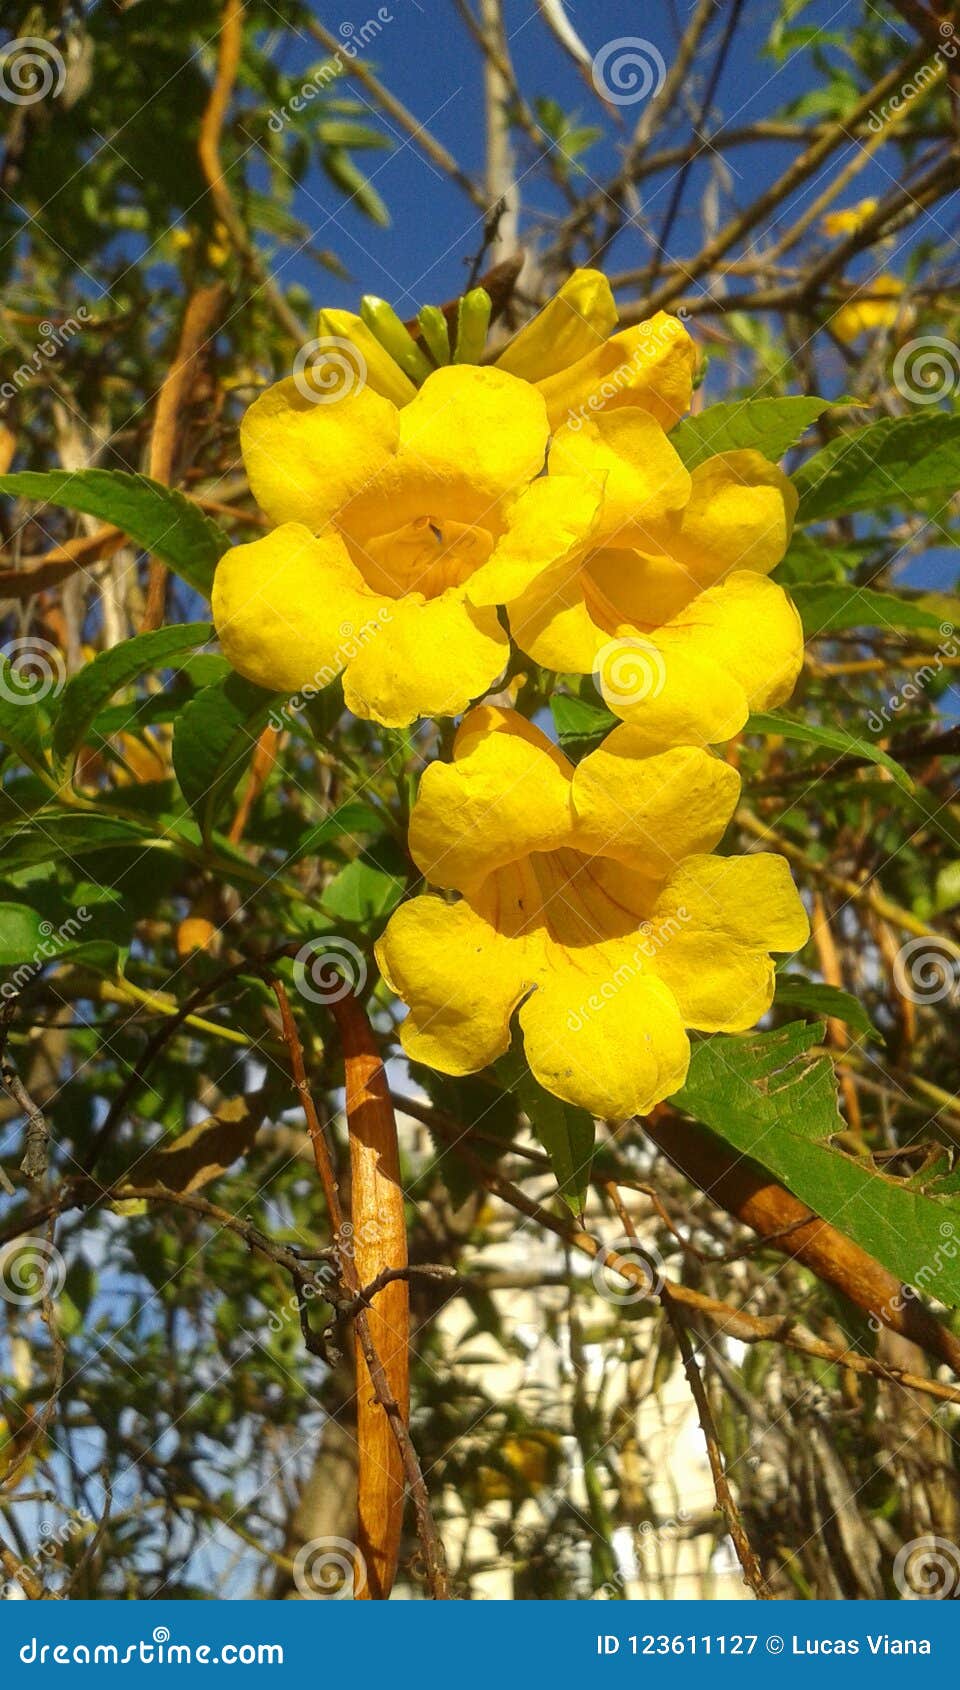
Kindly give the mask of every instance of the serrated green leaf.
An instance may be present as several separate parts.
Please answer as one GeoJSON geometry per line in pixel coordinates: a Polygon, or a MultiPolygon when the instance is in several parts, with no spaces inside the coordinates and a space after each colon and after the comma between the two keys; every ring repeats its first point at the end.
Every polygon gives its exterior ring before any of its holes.
{"type": "Polygon", "coordinates": [[[670,442],[688,469],[692,469],[716,453],[753,448],[775,463],[800,439],[805,431],[832,404],[827,399],[795,396],[783,398],[761,398],[721,402],[707,408],[697,416],[682,419],[670,433],[670,442]]]}
{"type": "Polygon", "coordinates": [[[390,223],[389,213],[381,197],[347,152],[336,146],[324,150],[321,156],[321,163],[335,185],[341,188],[362,211],[380,226],[387,227],[390,223]]]}
{"type": "Polygon", "coordinates": [[[0,476],[0,493],[51,503],[91,515],[122,529],[136,544],[162,560],[202,596],[209,599],[216,563],[230,545],[229,536],[181,493],[147,477],[119,471],[92,469],[76,471],[19,472],[0,476]]]}
{"type": "Polygon", "coordinates": [[[844,756],[855,756],[884,767],[906,793],[913,793],[913,783],[904,768],[878,746],[843,729],[829,727],[772,714],[759,713],[750,717],[743,731],[747,733],[774,734],[790,739],[804,741],[838,752],[844,756]]]}
{"type": "Polygon", "coordinates": [[[937,631],[946,634],[953,633],[952,625],[945,624],[937,614],[914,599],[865,587],[843,584],[798,583],[790,586],[790,594],[800,614],[805,634],[809,637],[855,628],[884,627],[937,631]]]}
{"type": "Polygon", "coordinates": [[[855,1031],[878,1041],[881,1036],[861,1003],[854,995],[839,988],[811,981],[798,974],[785,973],[776,975],[775,1007],[795,1008],[808,1012],[819,1020],[826,1017],[842,1020],[855,1031]]]}
{"type": "Polygon", "coordinates": [[[794,478],[801,500],[797,521],[806,522],[888,506],[911,508],[918,497],[927,494],[953,495],[960,484],[960,416],[939,411],[922,417],[886,418],[840,436],[806,462],[794,478]]]}
{"type": "Polygon", "coordinates": [[[272,711],[279,708],[282,697],[257,686],[233,672],[197,693],[181,711],[174,728],[173,765],[180,787],[200,827],[204,839],[210,839],[219,804],[234,790],[256,747],[257,740],[272,711]]]}
{"type": "Polygon", "coordinates": [[[835,1077],[829,1057],[811,1052],[823,1036],[823,1026],[796,1022],[776,1031],[743,1038],[716,1035],[695,1046],[686,1084],[672,1101],[743,1155],[752,1158],[822,1217],[855,1241],[908,1284],[921,1287],[945,1303],[960,1304],[960,1204],[938,1173],[909,1186],[881,1171],[871,1160],[849,1156],[832,1141],[846,1129],[838,1109],[835,1077]]]}
{"type": "Polygon", "coordinates": [[[70,680],[61,696],[53,733],[53,749],[58,759],[65,761],[79,747],[98,712],[116,692],[150,669],[167,667],[179,656],[209,642],[214,636],[213,624],[203,622],[165,627],[131,638],[99,654],[70,680]]]}

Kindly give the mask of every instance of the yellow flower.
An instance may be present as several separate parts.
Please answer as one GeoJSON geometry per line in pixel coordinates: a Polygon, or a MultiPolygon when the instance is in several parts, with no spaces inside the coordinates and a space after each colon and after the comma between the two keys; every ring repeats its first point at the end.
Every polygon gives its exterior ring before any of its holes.
{"type": "Polygon", "coordinates": [[[688,473],[660,425],[640,408],[622,407],[560,426],[552,437],[547,475],[518,500],[515,522],[466,589],[475,605],[505,604],[513,639],[536,663],[561,672],[594,673],[609,708],[642,731],[650,748],[673,743],[718,743],[742,728],[751,710],[775,706],[790,696],[802,659],[802,630],[796,611],[782,589],[765,579],[788,545],[798,498],[786,475],[754,450],[721,452],[688,473]],[[599,500],[596,516],[573,544],[569,533],[571,509],[566,487],[590,488],[599,500]]]}
{"type": "Polygon", "coordinates": [[[885,273],[864,284],[861,291],[869,297],[861,298],[854,295],[830,318],[830,326],[837,338],[845,344],[851,344],[860,334],[874,330],[884,330],[895,326],[901,311],[901,299],[904,289],[903,281],[895,276],[885,273]]]}
{"type": "Polygon", "coordinates": [[[645,1112],[682,1085],[690,1058],[686,1028],[736,1032],[751,1027],[771,1004],[775,980],[769,949],[793,951],[808,937],[807,920],[784,858],[768,854],[723,858],[711,855],[738,801],[739,777],[731,767],[703,749],[686,745],[645,757],[635,729],[623,724],[575,769],[538,729],[515,713],[482,706],[468,713],[456,736],[453,762],[427,768],[411,820],[410,852],[432,886],[461,894],[455,903],[428,892],[395,911],[376,949],[386,983],[410,1008],[399,1033],[407,1055],[449,1074],[475,1073],[509,1049],[511,1016],[518,1008],[527,1061],[538,1081],[557,1097],[615,1119],[645,1112]]]}
{"type": "MultiPolygon", "coordinates": [[[[283,380],[258,399],[245,415],[240,438],[251,487],[260,506],[278,526],[266,537],[227,552],[216,573],[212,609],[224,652],[236,669],[263,687],[294,693],[321,687],[343,671],[345,701],[355,715],[402,727],[421,715],[454,715],[489,688],[506,666],[509,644],[494,607],[469,602],[468,583],[524,513],[517,497],[541,471],[549,432],[544,400],[526,383],[504,372],[463,365],[436,370],[403,408],[365,384],[332,398],[323,383],[314,391],[304,376],[283,380]]],[[[573,488],[569,515],[553,525],[562,536],[566,523],[587,524],[597,505],[596,494],[573,488]]]]}
{"type": "Polygon", "coordinates": [[[826,236],[833,238],[857,232],[874,213],[879,202],[875,197],[868,197],[861,200],[851,207],[827,213],[821,220],[821,229],[826,236]]]}

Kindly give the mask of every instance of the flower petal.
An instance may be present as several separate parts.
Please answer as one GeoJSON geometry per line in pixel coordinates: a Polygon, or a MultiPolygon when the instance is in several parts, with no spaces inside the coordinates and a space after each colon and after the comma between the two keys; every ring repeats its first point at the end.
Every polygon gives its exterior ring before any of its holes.
{"type": "Polygon", "coordinates": [[[651,750],[670,743],[717,744],[743,728],[751,709],[764,709],[789,697],[803,661],[803,636],[798,614],[783,590],[766,578],[747,571],[736,571],[720,584],[697,595],[677,616],[650,635],[626,636],[610,643],[598,657],[599,686],[610,709],[644,733],[651,750]]]}
{"type": "Polygon", "coordinates": [[[685,567],[698,586],[709,586],[736,568],[766,574],[782,560],[789,543],[799,496],[786,474],[756,451],[742,450],[718,454],[699,465],[693,472],[690,496],[680,522],[679,531],[668,547],[669,555],[685,567]]]}
{"type": "Polygon", "coordinates": [[[240,430],[243,457],[252,490],[259,506],[275,523],[300,522],[317,532],[336,510],[392,459],[399,437],[399,413],[394,405],[366,386],[333,398],[311,400],[291,376],[266,390],[245,413],[240,430]]]}
{"type": "MultiPolygon", "coordinates": [[[[412,856],[431,884],[466,891],[479,885],[492,871],[534,851],[546,851],[570,842],[573,827],[569,765],[537,743],[532,734],[513,731],[513,721],[493,721],[492,730],[478,731],[472,711],[460,730],[454,763],[433,762],[424,773],[410,823],[409,843],[412,856]]],[[[509,713],[518,724],[524,720],[509,713]]]]}
{"type": "Polygon", "coordinates": [[[641,409],[623,408],[558,428],[550,445],[549,475],[584,476],[604,497],[597,530],[598,539],[608,541],[628,528],[630,534],[616,542],[620,545],[639,545],[644,538],[650,543],[669,532],[663,525],[682,510],[691,494],[692,479],[659,423],[641,409]]]}
{"type": "Polygon", "coordinates": [[[407,1056],[451,1075],[477,1072],[506,1052],[510,1044],[510,1018],[526,987],[518,967],[519,951],[474,913],[467,903],[448,904],[435,896],[419,896],[395,911],[375,949],[377,960],[388,986],[409,1006],[410,1012],[400,1028],[400,1039],[407,1056]]]}
{"type": "Polygon", "coordinates": [[[507,608],[511,633],[518,646],[538,664],[560,673],[591,673],[597,653],[608,637],[593,621],[585,602],[580,567],[569,563],[543,571],[518,597],[509,602],[507,608]]]}
{"type": "Polygon", "coordinates": [[[646,755],[642,736],[626,724],[611,732],[600,747],[585,757],[574,772],[572,791],[578,822],[578,844],[647,872],[653,879],[669,874],[688,854],[711,850],[719,841],[736,807],[741,780],[732,766],[697,746],[680,746],[652,756],[646,755]]]}
{"type": "Polygon", "coordinates": [[[528,323],[522,327],[496,361],[496,367],[531,382],[537,382],[575,363],[604,342],[617,323],[618,313],[608,279],[596,269],[582,268],[574,271],[544,308],[528,323]]]}
{"type": "Polygon", "coordinates": [[[466,589],[471,602],[481,605],[503,605],[519,595],[548,568],[567,561],[584,549],[596,521],[602,498],[602,488],[595,488],[581,478],[553,476],[536,478],[510,507],[506,529],[486,563],[473,574],[466,589]]]}
{"type": "Polygon", "coordinates": [[[356,715],[392,727],[405,726],[421,716],[458,715],[475,698],[486,691],[506,667],[510,644],[493,610],[474,608],[466,603],[461,589],[453,588],[427,601],[418,592],[386,601],[382,635],[363,644],[344,672],[344,696],[347,707],[356,715]]]}
{"type": "Polygon", "coordinates": [[[553,1094],[596,1115],[619,1120],[645,1113],[684,1084],[689,1060],[689,1043],[673,996],[660,980],[642,972],[625,953],[624,965],[606,977],[593,977],[572,965],[550,975],[524,1003],[519,1012],[527,1060],[536,1079],[553,1094]]]}
{"type": "Polygon", "coordinates": [[[429,376],[413,401],[398,414],[402,456],[418,469],[467,482],[477,494],[493,502],[507,493],[518,492],[542,470],[548,437],[548,425],[543,401],[534,387],[496,368],[465,365],[440,368],[429,376]]]}
{"type": "Polygon", "coordinates": [[[676,319],[658,311],[654,317],[611,337],[600,348],[539,383],[553,428],[567,420],[594,416],[600,411],[625,405],[641,407],[669,430],[690,406],[697,351],[684,326],[676,319]]]}
{"type": "Polygon", "coordinates": [[[224,654],[237,671],[263,688],[293,693],[307,687],[322,688],[340,672],[357,644],[382,626],[390,603],[367,592],[339,534],[330,530],[317,539],[304,526],[289,522],[250,544],[230,548],[217,565],[212,596],[213,615],[224,654]]]}
{"type": "Polygon", "coordinates": [[[796,951],[807,941],[809,922],[785,859],[769,852],[737,857],[695,856],[682,863],[665,887],[649,919],[655,955],[649,966],[674,994],[686,1025],[705,1031],[741,1031],[753,1026],[769,1007],[774,995],[774,967],[767,951],[796,951]]]}

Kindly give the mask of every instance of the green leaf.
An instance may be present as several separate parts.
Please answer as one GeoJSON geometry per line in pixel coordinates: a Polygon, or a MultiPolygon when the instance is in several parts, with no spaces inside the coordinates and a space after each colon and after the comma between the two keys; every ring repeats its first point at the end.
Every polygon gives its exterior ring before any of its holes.
{"type": "Polygon", "coordinates": [[[70,680],[62,695],[53,733],[53,746],[56,757],[65,761],[80,745],[99,710],[118,691],[149,669],[168,667],[179,656],[209,642],[214,636],[213,624],[202,622],[166,627],[129,639],[99,654],[70,680]]]}
{"type": "Polygon", "coordinates": [[[745,733],[780,735],[785,738],[809,742],[843,754],[865,759],[885,768],[904,792],[913,793],[913,783],[903,767],[879,747],[840,728],[827,727],[774,714],[759,713],[750,717],[744,729],[745,733]]]}
{"type": "Polygon", "coordinates": [[[519,1040],[515,1039],[511,1050],[495,1064],[496,1071],[504,1086],[513,1093],[549,1158],[561,1195],[576,1215],[582,1215],[586,1193],[589,1186],[595,1139],[595,1122],[588,1113],[565,1102],[542,1088],[529,1069],[519,1040]]]}
{"type": "Polygon", "coordinates": [[[0,871],[6,874],[30,864],[52,862],[118,846],[144,846],[162,843],[155,834],[127,819],[99,815],[62,813],[57,815],[43,815],[29,825],[12,831],[0,842],[0,871]]]}
{"type": "Polygon", "coordinates": [[[176,721],[173,743],[173,763],[178,782],[206,840],[210,837],[219,805],[234,790],[254,751],[260,733],[271,714],[282,703],[282,695],[266,691],[233,672],[200,691],[188,702],[176,721]]]}
{"type": "Polygon", "coordinates": [[[216,563],[231,544],[228,536],[181,493],[145,476],[115,471],[95,469],[76,471],[19,472],[0,476],[0,492],[60,505],[96,517],[123,530],[136,544],[165,562],[173,571],[204,597],[209,599],[216,563]]]}
{"type": "Polygon", "coordinates": [[[39,700],[45,696],[42,685],[32,688],[27,685],[5,656],[0,655],[0,744],[6,745],[25,764],[37,773],[47,773],[47,761],[44,745],[45,724],[39,708],[39,700]]]}
{"type": "Polygon", "coordinates": [[[24,904],[12,902],[0,903],[0,966],[9,967],[22,963],[33,956],[46,936],[48,926],[37,911],[24,904]]]}
{"type": "Polygon", "coordinates": [[[817,397],[795,396],[783,398],[761,398],[722,402],[709,407],[698,415],[681,420],[671,432],[670,442],[689,470],[718,453],[749,448],[760,452],[771,461],[778,462],[801,437],[805,431],[832,403],[817,397]]]}
{"type": "Polygon", "coordinates": [[[672,1101],[743,1155],[753,1158],[819,1215],[868,1251],[903,1281],[922,1288],[947,1304],[960,1304],[960,1206],[946,1183],[950,1176],[936,1171],[909,1182],[886,1175],[870,1159],[850,1156],[832,1141],[847,1128],[838,1110],[835,1077],[830,1059],[810,1053],[823,1035],[823,1026],[796,1022],[776,1031],[744,1038],[716,1036],[696,1045],[685,1086],[672,1101]]]}
{"type": "Polygon", "coordinates": [[[922,417],[885,418],[839,437],[806,462],[794,479],[801,498],[798,520],[804,522],[888,506],[911,507],[919,496],[931,494],[953,495],[960,483],[960,416],[939,411],[922,417]]]}
{"type": "Polygon", "coordinates": [[[324,913],[351,925],[361,926],[384,917],[398,904],[406,888],[409,866],[403,853],[394,840],[387,836],[382,836],[346,866],[325,888],[321,900],[324,913]]]}
{"type": "Polygon", "coordinates": [[[338,147],[332,147],[322,152],[321,163],[331,179],[371,220],[384,227],[390,226],[390,217],[385,204],[379,194],[346,151],[338,147]]]}
{"type": "Polygon", "coordinates": [[[618,725],[618,719],[603,706],[591,701],[556,692],[550,698],[550,708],[561,749],[575,761],[600,744],[607,734],[618,725]]]}
{"type": "Polygon", "coordinates": [[[801,616],[805,634],[809,637],[855,628],[884,627],[938,631],[948,637],[953,631],[953,625],[943,621],[939,615],[915,599],[848,584],[797,583],[789,587],[790,594],[801,616]]]}
{"type": "Polygon", "coordinates": [[[855,1031],[871,1039],[880,1040],[881,1036],[860,1001],[852,994],[839,988],[811,981],[799,974],[784,973],[777,976],[775,1002],[776,1008],[796,1008],[809,1013],[819,1020],[828,1017],[842,1020],[855,1031]]]}

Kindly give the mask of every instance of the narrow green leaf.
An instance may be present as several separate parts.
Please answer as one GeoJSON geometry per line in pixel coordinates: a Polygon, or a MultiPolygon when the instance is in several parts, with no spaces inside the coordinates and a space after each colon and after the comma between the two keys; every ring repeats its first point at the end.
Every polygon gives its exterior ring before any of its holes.
{"type": "Polygon", "coordinates": [[[213,624],[205,622],[166,627],[131,638],[99,654],[70,680],[61,697],[53,734],[53,748],[58,759],[65,761],[81,745],[90,726],[100,710],[116,692],[150,669],[169,667],[176,658],[209,642],[214,636],[213,624]]]}
{"type": "Polygon", "coordinates": [[[512,1092],[547,1154],[561,1195],[575,1214],[581,1215],[589,1182],[595,1142],[595,1122],[587,1112],[568,1104],[542,1088],[531,1073],[519,1040],[515,1039],[510,1051],[495,1064],[496,1071],[505,1088],[512,1092]]]}
{"type": "Polygon", "coordinates": [[[771,461],[778,462],[820,415],[831,406],[829,400],[813,397],[794,396],[783,398],[760,398],[721,402],[707,408],[698,415],[681,420],[671,432],[670,441],[687,468],[692,469],[717,453],[750,448],[758,451],[771,461]]]}
{"type": "Polygon", "coordinates": [[[28,825],[11,830],[0,843],[0,871],[6,874],[31,864],[57,861],[63,858],[70,860],[90,852],[121,846],[145,846],[158,844],[157,834],[131,820],[85,813],[81,814],[62,813],[55,815],[41,815],[28,825]]]}
{"type": "Polygon", "coordinates": [[[845,755],[862,758],[885,768],[904,792],[913,793],[913,783],[903,767],[878,746],[843,729],[824,726],[777,715],[760,713],[750,717],[743,732],[754,734],[774,734],[790,739],[808,742],[845,755]]]}
{"type": "Polygon", "coordinates": [[[797,583],[789,587],[790,594],[800,614],[805,634],[810,637],[856,628],[872,627],[937,631],[948,638],[954,631],[953,624],[945,622],[938,614],[915,599],[850,584],[797,583]]]}
{"type": "Polygon", "coordinates": [[[28,767],[38,773],[47,773],[47,760],[44,746],[45,726],[39,707],[39,700],[47,695],[42,685],[34,689],[26,685],[16,669],[5,656],[0,655],[0,745],[5,745],[28,767]]]}
{"type": "Polygon", "coordinates": [[[173,766],[182,791],[205,837],[209,840],[220,803],[234,790],[254,751],[259,734],[274,709],[278,709],[283,699],[231,672],[193,696],[180,714],[174,728],[173,766]]]}
{"type": "Polygon", "coordinates": [[[228,536],[184,495],[144,476],[117,471],[93,469],[77,471],[19,472],[0,476],[0,493],[56,504],[96,517],[123,530],[138,546],[158,557],[200,594],[209,599],[216,563],[230,545],[228,536]]]}
{"type": "Polygon", "coordinates": [[[776,1031],[743,1038],[716,1035],[696,1045],[685,1086],[672,1101],[743,1155],[752,1158],[822,1217],[871,1253],[904,1282],[919,1287],[947,1304],[960,1304],[960,1203],[950,1190],[947,1164],[911,1183],[886,1175],[871,1159],[850,1156],[834,1142],[846,1128],[837,1106],[836,1082],[830,1058],[811,1052],[823,1036],[823,1026],[796,1022],[776,1031]]]}
{"type": "Polygon", "coordinates": [[[917,498],[926,494],[953,495],[960,483],[960,416],[939,411],[922,417],[882,418],[866,427],[843,434],[806,462],[794,479],[801,498],[798,521],[808,522],[854,512],[893,506],[910,509],[917,498]]]}

